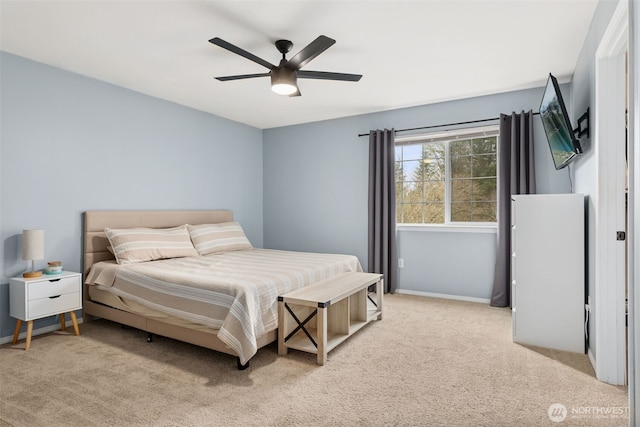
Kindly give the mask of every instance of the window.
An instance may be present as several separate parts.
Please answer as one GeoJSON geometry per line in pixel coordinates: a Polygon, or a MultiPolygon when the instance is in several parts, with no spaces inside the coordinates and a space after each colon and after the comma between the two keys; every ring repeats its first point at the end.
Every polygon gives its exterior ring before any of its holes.
{"type": "Polygon", "coordinates": [[[497,159],[498,127],[492,126],[439,133],[397,138],[395,151],[396,199],[396,214],[398,224],[450,224],[491,223],[496,222],[497,192],[497,159]]]}

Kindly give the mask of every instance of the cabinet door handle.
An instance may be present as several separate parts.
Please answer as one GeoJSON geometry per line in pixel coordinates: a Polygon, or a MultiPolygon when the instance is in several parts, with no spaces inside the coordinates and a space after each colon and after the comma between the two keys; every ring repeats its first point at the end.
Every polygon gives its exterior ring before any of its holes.
{"type": "Polygon", "coordinates": [[[50,296],[49,299],[53,299],[58,298],[62,295],[58,295],[54,296],[50,296]]]}
{"type": "Polygon", "coordinates": [[[50,279],[49,282],[56,282],[62,280],[59,278],[57,279],[50,279]]]}

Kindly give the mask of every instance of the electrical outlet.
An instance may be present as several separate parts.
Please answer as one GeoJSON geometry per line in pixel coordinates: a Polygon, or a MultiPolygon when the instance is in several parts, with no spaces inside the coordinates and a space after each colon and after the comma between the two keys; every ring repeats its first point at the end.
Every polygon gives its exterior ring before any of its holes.
{"type": "Polygon", "coordinates": [[[398,268],[404,268],[404,260],[401,258],[399,258],[398,261],[398,268]]]}

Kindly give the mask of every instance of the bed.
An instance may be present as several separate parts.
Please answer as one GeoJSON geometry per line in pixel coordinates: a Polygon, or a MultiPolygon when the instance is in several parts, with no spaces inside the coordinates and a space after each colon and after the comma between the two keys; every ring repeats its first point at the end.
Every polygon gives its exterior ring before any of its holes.
{"type": "MultiPolygon", "coordinates": [[[[179,340],[235,356],[240,369],[248,368],[249,360],[261,348],[277,340],[277,296],[344,272],[362,270],[357,257],[349,255],[305,253],[254,248],[246,238],[236,245],[220,246],[213,252],[198,239],[198,231],[233,227],[244,237],[241,226],[233,221],[233,213],[227,210],[199,210],[195,211],[86,211],[83,216],[83,270],[84,276],[83,303],[84,321],[89,321],[94,317],[106,319],[154,334],[179,340]],[[123,246],[110,244],[133,230],[179,234],[183,245],[185,229],[190,237],[180,252],[156,255],[154,259],[128,261],[120,250],[123,246]]],[[[170,251],[176,250],[173,242],[170,251]]]]}

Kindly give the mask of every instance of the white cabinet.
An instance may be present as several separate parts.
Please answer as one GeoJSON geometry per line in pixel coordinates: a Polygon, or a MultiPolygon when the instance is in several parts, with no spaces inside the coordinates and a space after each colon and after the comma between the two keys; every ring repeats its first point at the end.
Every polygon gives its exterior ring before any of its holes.
{"type": "Polygon", "coordinates": [[[512,318],[513,340],[518,343],[581,353],[585,352],[584,324],[585,320],[585,227],[584,194],[559,194],[547,195],[512,195],[512,232],[511,241],[512,263],[512,318]]]}
{"type": "Polygon", "coordinates": [[[73,272],[64,272],[56,275],[49,275],[45,274],[36,278],[25,278],[21,277],[11,278],[9,290],[10,296],[10,316],[17,319],[13,340],[13,344],[16,344],[23,320],[27,322],[26,351],[30,348],[33,325],[33,320],[59,314],[60,318],[61,329],[65,331],[65,322],[64,313],[69,313],[73,324],[75,335],[80,335],[74,310],[82,310],[82,301],[81,274],[73,272]]]}

